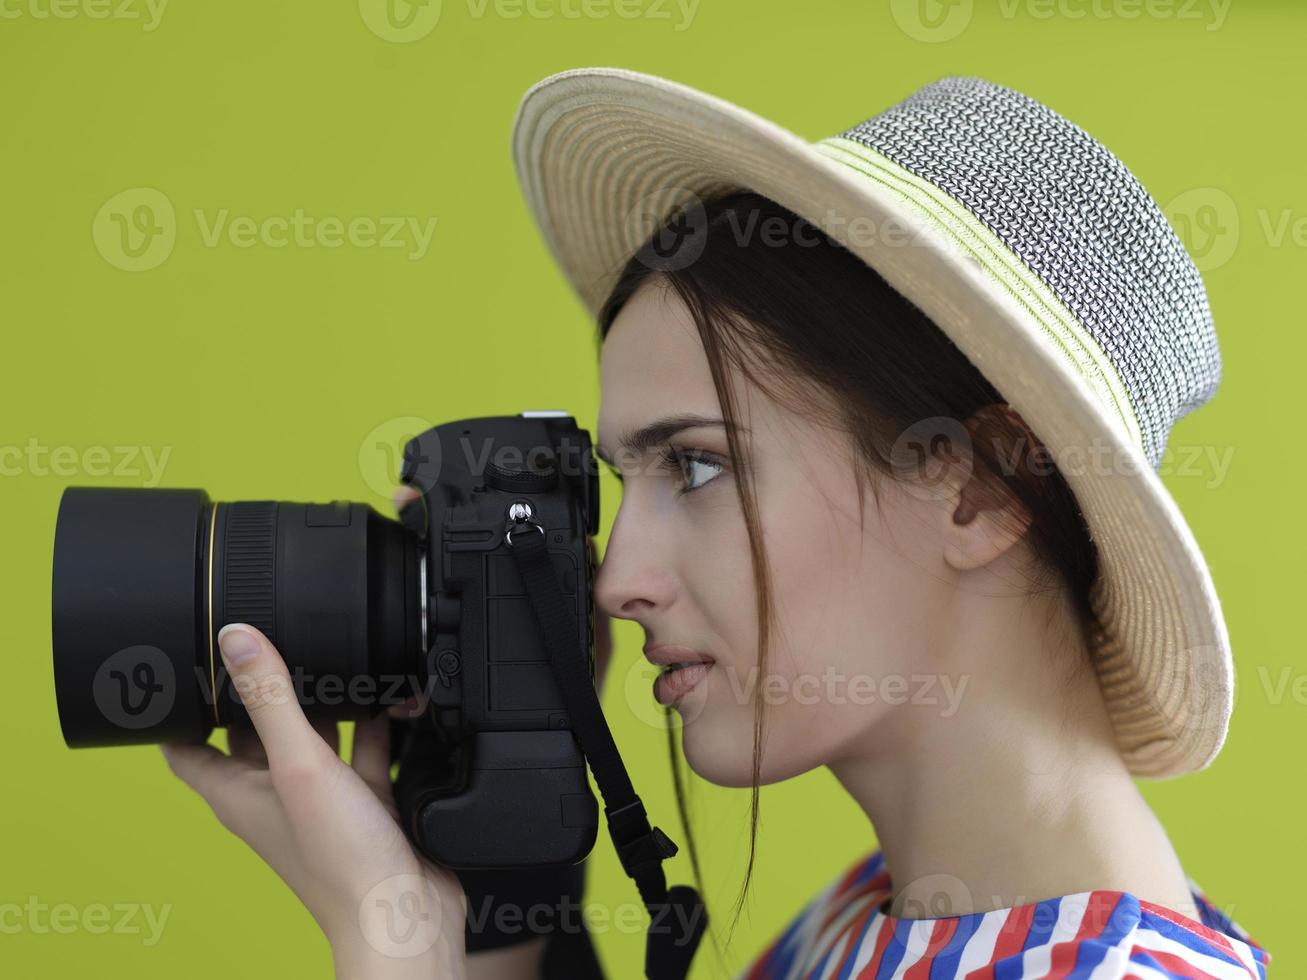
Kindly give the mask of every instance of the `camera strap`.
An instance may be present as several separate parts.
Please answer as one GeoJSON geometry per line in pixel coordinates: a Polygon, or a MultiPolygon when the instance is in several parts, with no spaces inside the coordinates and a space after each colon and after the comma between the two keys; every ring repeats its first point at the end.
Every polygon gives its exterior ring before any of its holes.
{"type": "Polygon", "coordinates": [[[543,638],[552,668],[574,731],[599,787],[610,833],[623,869],[634,880],[651,919],[646,942],[645,977],[649,980],[684,980],[707,923],[707,912],[695,888],[685,885],[667,886],[662,861],[677,854],[677,845],[658,828],[651,826],[642,802],[634,789],[602,710],[585,657],[578,656],[575,616],[547,550],[545,534],[539,525],[522,521],[508,530],[507,539],[543,638]]]}

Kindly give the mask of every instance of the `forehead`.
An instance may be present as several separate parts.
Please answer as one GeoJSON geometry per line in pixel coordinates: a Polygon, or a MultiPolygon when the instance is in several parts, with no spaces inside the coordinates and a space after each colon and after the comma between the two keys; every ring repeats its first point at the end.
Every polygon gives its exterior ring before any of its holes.
{"type": "Polygon", "coordinates": [[[720,414],[719,403],[700,336],[687,308],[674,291],[655,281],[637,291],[617,315],[603,344],[600,359],[601,402],[598,431],[599,444],[610,453],[618,450],[617,441],[623,433],[669,413],[693,413],[711,417],[720,414]]]}

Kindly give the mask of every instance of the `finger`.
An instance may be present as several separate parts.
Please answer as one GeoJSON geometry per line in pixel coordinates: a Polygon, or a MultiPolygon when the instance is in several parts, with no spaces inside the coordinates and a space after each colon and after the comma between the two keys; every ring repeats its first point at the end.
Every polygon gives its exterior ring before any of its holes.
{"type": "Polygon", "coordinates": [[[421,497],[420,491],[413,487],[405,485],[397,488],[392,495],[392,499],[396,512],[402,511],[406,505],[421,497]]]}
{"type": "Polygon", "coordinates": [[[389,706],[384,713],[389,717],[404,720],[410,718],[417,704],[416,698],[411,697],[401,704],[389,706]]]}
{"type": "Polygon", "coordinates": [[[375,791],[390,784],[390,718],[384,713],[374,718],[356,723],[353,736],[351,766],[375,791]]]}
{"type": "Polygon", "coordinates": [[[409,697],[401,704],[389,706],[385,712],[391,717],[401,720],[405,720],[422,715],[426,710],[428,702],[427,693],[423,691],[417,695],[409,697]]]}
{"type": "Polygon", "coordinates": [[[217,810],[221,802],[230,796],[234,784],[233,776],[247,767],[245,760],[233,759],[211,745],[204,744],[163,743],[160,747],[168,765],[175,775],[194,790],[217,810]]]}
{"type": "Polygon", "coordinates": [[[232,757],[240,758],[263,768],[268,766],[267,755],[257,734],[253,729],[234,727],[230,727],[227,733],[229,751],[232,757]]]}
{"type": "Polygon", "coordinates": [[[218,639],[222,657],[236,691],[245,707],[266,753],[270,769],[276,770],[282,767],[301,767],[323,758],[329,750],[307,719],[296,697],[286,665],[277,650],[259,630],[246,624],[227,624],[219,633],[218,639]]]}

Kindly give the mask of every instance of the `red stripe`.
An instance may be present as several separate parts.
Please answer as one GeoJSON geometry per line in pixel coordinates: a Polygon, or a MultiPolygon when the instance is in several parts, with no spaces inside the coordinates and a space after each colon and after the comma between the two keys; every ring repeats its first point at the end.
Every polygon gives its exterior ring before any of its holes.
{"type": "Polygon", "coordinates": [[[994,915],[1007,911],[1007,916],[999,933],[988,964],[970,971],[964,980],[993,980],[995,964],[1008,956],[1020,952],[1023,948],[1033,920],[1034,905],[1027,905],[1007,910],[995,910],[994,915]]]}
{"type": "Polygon", "coordinates": [[[903,980],[929,980],[933,960],[940,950],[945,947],[956,931],[959,919],[955,918],[936,921],[925,952],[919,961],[906,971],[903,976],[903,980]]]}
{"type": "Polygon", "coordinates": [[[1080,944],[1086,940],[1099,938],[1107,928],[1112,914],[1121,899],[1122,891],[1095,890],[1090,894],[1081,924],[1074,938],[1055,944],[1051,952],[1050,969],[1045,980],[1061,980],[1070,975],[1074,968],[1080,944]]]}
{"type": "Polygon", "coordinates": [[[874,980],[890,940],[894,933],[895,920],[891,917],[887,917],[886,921],[882,923],[872,954],[866,965],[857,975],[856,980],[874,980]]]}
{"type": "Polygon", "coordinates": [[[864,912],[859,915],[853,924],[836,964],[838,968],[842,968],[849,959],[854,956],[863,934],[864,928],[868,922],[878,911],[878,902],[872,901],[864,912]]]}
{"type": "Polygon", "coordinates": [[[1227,952],[1238,962],[1242,962],[1225,934],[1210,928],[1193,919],[1166,907],[1140,899],[1139,904],[1141,908],[1161,917],[1186,930],[1227,952]]]}
{"type": "Polygon", "coordinates": [[[1137,947],[1140,952],[1145,952],[1156,961],[1169,976],[1194,980],[1220,980],[1216,976],[1204,970],[1182,957],[1172,954],[1137,947]]]}
{"type": "MultiPolygon", "coordinates": [[[[848,905],[862,896],[875,892],[885,891],[888,886],[888,875],[881,873],[863,883],[845,895],[836,894],[831,896],[822,910],[823,916],[814,936],[820,936],[848,905]]],[[[876,896],[872,903],[874,908],[883,900],[883,896],[876,896]]]]}
{"type": "Polygon", "coordinates": [[[756,959],[743,980],[764,980],[766,970],[770,968],[770,962],[782,938],[778,936],[767,946],[762,954],[756,959]]]}

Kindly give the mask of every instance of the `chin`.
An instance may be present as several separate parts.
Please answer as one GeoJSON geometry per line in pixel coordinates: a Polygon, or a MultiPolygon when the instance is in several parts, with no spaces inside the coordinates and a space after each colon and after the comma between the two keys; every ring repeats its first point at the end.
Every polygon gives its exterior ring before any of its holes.
{"type": "MultiPolygon", "coordinates": [[[[705,714],[685,724],[682,730],[682,749],[688,766],[700,777],[716,785],[728,788],[752,787],[753,781],[753,729],[750,725],[722,730],[712,724],[705,714]]],[[[767,785],[797,776],[815,767],[817,763],[809,765],[798,759],[776,760],[763,753],[759,785],[767,785]]],[[[766,743],[777,745],[776,732],[763,732],[766,743]]]]}

